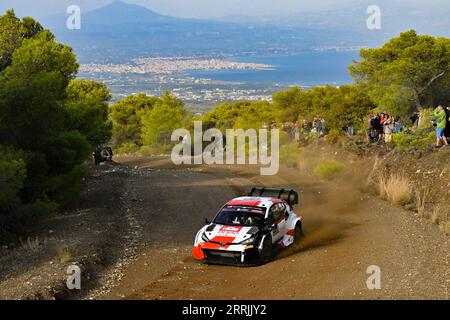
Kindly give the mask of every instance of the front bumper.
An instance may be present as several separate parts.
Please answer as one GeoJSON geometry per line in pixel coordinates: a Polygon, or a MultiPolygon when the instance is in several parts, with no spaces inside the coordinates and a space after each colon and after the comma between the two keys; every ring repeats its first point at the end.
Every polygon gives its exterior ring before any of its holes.
{"type": "Polygon", "coordinates": [[[198,244],[198,246],[194,247],[193,254],[195,258],[205,263],[212,264],[241,265],[252,265],[259,264],[259,254],[257,248],[253,245],[242,245],[236,244],[222,245],[210,242],[203,242],[198,244]]]}

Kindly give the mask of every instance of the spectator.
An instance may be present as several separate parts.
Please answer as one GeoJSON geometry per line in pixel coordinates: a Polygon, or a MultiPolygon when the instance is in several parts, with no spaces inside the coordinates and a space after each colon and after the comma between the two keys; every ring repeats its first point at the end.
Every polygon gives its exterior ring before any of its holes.
{"type": "Polygon", "coordinates": [[[414,112],[409,118],[411,122],[411,123],[413,126],[417,126],[419,125],[420,113],[418,112],[414,112]]]}
{"type": "Polygon", "coordinates": [[[313,123],[313,129],[316,129],[317,133],[319,131],[321,124],[320,119],[317,115],[315,118],[314,116],[313,123]]]}
{"type": "Polygon", "coordinates": [[[294,140],[299,141],[300,139],[300,128],[299,123],[297,120],[293,126],[293,128],[294,140]]]}
{"type": "Polygon", "coordinates": [[[445,138],[444,133],[446,127],[447,121],[446,113],[443,107],[442,106],[438,106],[435,110],[434,115],[432,121],[433,121],[433,125],[436,126],[436,146],[437,148],[441,146],[441,141],[442,141],[444,145],[448,145],[447,139],[445,138]]]}
{"type": "Polygon", "coordinates": [[[386,143],[390,143],[392,140],[392,136],[394,129],[394,119],[390,116],[386,114],[385,115],[383,123],[384,140],[386,143]]]}
{"type": "Polygon", "coordinates": [[[324,118],[320,118],[319,121],[320,121],[319,132],[319,136],[323,137],[327,133],[326,120],[324,118]]]}
{"type": "Polygon", "coordinates": [[[353,126],[347,126],[346,128],[346,132],[349,136],[353,136],[355,135],[355,131],[353,126]]]}
{"type": "Polygon", "coordinates": [[[445,109],[446,117],[446,125],[444,134],[448,143],[450,140],[450,107],[447,106],[445,109]]]}
{"type": "Polygon", "coordinates": [[[395,116],[397,117],[394,117],[394,128],[393,132],[394,134],[403,131],[403,126],[400,121],[400,117],[399,116],[395,116]]]}
{"type": "Polygon", "coordinates": [[[304,119],[302,125],[302,130],[304,134],[308,134],[311,131],[312,127],[311,123],[306,119],[304,119]]]}
{"type": "Polygon", "coordinates": [[[374,128],[377,135],[377,142],[381,141],[383,137],[383,127],[381,121],[381,115],[378,113],[377,113],[374,119],[374,128]]]}
{"type": "Polygon", "coordinates": [[[379,129],[380,125],[379,115],[377,114],[371,114],[369,117],[369,127],[368,138],[369,142],[375,143],[373,142],[378,142],[380,135],[379,129]]]}

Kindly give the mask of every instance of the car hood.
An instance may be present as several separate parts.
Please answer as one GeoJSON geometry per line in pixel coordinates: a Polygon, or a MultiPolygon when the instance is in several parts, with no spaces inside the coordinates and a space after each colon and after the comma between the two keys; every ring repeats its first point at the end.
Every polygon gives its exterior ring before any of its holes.
{"type": "Polygon", "coordinates": [[[227,225],[211,224],[206,228],[205,233],[210,241],[220,243],[227,244],[232,243],[236,244],[241,242],[255,235],[259,231],[258,227],[254,226],[231,226],[227,225]]]}

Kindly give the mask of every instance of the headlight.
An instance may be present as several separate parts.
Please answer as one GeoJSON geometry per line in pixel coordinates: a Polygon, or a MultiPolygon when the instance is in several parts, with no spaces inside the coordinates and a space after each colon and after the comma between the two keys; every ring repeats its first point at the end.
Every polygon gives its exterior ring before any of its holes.
{"type": "Polygon", "coordinates": [[[255,241],[256,237],[251,237],[247,239],[242,241],[241,243],[240,241],[240,244],[245,245],[251,244],[255,241]]]}
{"type": "Polygon", "coordinates": [[[208,242],[210,241],[208,237],[207,237],[205,232],[204,232],[201,237],[203,241],[208,242]]]}

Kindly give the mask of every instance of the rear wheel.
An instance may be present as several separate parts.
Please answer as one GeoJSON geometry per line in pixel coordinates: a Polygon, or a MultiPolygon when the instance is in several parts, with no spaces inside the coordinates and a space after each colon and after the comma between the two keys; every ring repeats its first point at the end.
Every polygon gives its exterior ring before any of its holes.
{"type": "Polygon", "coordinates": [[[269,235],[264,238],[261,249],[259,251],[259,257],[261,262],[263,263],[267,263],[271,261],[273,256],[273,249],[272,240],[270,235],[269,235]]]}
{"type": "Polygon", "coordinates": [[[300,223],[297,223],[294,230],[294,242],[297,243],[302,239],[303,235],[303,233],[302,228],[300,223]]]}

